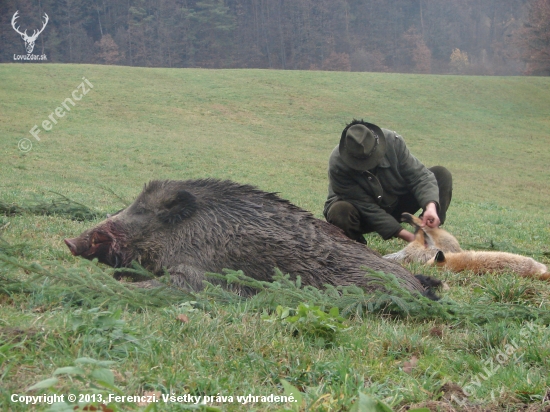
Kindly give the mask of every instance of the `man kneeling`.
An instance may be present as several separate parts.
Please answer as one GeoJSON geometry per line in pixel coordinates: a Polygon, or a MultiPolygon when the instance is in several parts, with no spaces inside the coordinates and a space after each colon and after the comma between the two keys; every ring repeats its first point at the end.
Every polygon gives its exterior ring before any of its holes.
{"type": "Polygon", "coordinates": [[[452,199],[452,177],[450,172],[442,166],[435,166],[429,169],[410,153],[402,137],[394,132],[363,121],[354,120],[343,130],[339,145],[335,147],[330,157],[328,174],[329,178],[328,196],[324,209],[324,215],[328,222],[340,227],[348,237],[362,243],[366,243],[363,233],[377,232],[385,240],[398,237],[409,242],[414,241],[414,234],[402,228],[399,221],[403,212],[414,214],[422,207],[422,224],[431,227],[437,227],[445,222],[446,212],[452,199]]]}

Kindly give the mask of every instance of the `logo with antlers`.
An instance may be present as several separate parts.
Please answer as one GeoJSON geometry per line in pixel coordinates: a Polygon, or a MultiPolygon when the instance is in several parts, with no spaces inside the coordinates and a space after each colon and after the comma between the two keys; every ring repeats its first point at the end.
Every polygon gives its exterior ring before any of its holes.
{"type": "Polygon", "coordinates": [[[16,27],[16,21],[19,16],[19,11],[16,11],[13,16],[11,22],[12,26],[16,32],[20,35],[25,42],[25,46],[28,54],[32,53],[34,48],[36,39],[46,26],[49,20],[48,14],[44,13],[44,20],[42,28],[39,30],[33,30],[33,34],[30,36],[27,35],[27,29],[23,32],[19,31],[19,26],[16,27]]]}

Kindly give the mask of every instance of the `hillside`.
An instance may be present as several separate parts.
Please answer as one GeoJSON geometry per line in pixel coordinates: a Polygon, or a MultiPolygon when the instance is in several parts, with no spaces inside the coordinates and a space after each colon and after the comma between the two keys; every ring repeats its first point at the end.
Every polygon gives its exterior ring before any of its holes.
{"type": "MultiPolygon", "coordinates": [[[[149,179],[221,178],[252,184],[287,199],[320,217],[327,192],[327,160],[346,123],[358,117],[401,133],[414,154],[428,166],[442,164],[454,175],[454,193],[445,228],[455,234],[464,248],[496,249],[528,255],[550,264],[550,166],[550,77],[475,77],[308,71],[160,69],[84,65],[0,64],[0,204],[26,204],[65,196],[103,216],[131,202],[149,179]],[[29,132],[36,124],[39,131],[37,140],[29,132]]],[[[498,410],[507,405],[541,405],[549,387],[550,351],[547,323],[528,311],[548,311],[550,288],[548,284],[507,275],[498,277],[443,273],[412,266],[411,271],[440,276],[451,288],[446,297],[465,306],[482,304],[490,311],[525,310],[525,317],[474,323],[462,321],[401,319],[371,315],[349,320],[333,348],[318,347],[293,335],[278,322],[266,323],[252,306],[223,304],[199,295],[191,299],[208,303],[198,308],[186,304],[138,310],[109,303],[94,309],[50,286],[50,280],[36,278],[37,291],[17,292],[7,280],[28,278],[37,268],[28,266],[35,261],[52,271],[81,269],[82,261],[70,255],[62,239],[75,236],[99,221],[75,221],[62,216],[28,214],[0,215],[0,256],[7,251],[23,266],[17,270],[0,262],[0,407],[12,393],[19,393],[83,356],[115,361],[116,385],[129,395],[151,391],[201,394],[264,395],[282,392],[282,378],[301,391],[310,410],[349,410],[360,392],[372,394],[397,409],[440,397],[440,390],[445,383],[467,384],[512,340],[519,341],[524,361],[505,365],[479,388],[470,385],[468,405],[498,410]],[[521,341],[529,318],[538,332],[521,341]],[[412,373],[405,371],[404,363],[418,357],[412,373]],[[190,322],[173,323],[183,312],[190,322]]],[[[385,242],[369,234],[368,245],[382,253],[396,251],[404,245],[398,239],[385,242]]],[[[100,265],[91,271],[101,277],[112,272],[100,265]]],[[[280,405],[258,406],[258,410],[277,410],[280,405]]],[[[61,389],[67,390],[73,384],[65,380],[61,389]]],[[[16,410],[27,410],[20,405],[8,404],[16,410]]]]}

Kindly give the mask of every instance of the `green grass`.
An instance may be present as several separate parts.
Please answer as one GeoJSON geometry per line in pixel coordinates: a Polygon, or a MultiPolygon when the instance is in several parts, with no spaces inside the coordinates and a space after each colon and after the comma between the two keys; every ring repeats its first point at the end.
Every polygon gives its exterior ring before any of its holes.
{"type": "MultiPolygon", "coordinates": [[[[443,164],[454,174],[454,193],[446,227],[466,248],[503,250],[531,256],[544,263],[550,264],[550,219],[548,215],[550,171],[550,78],[430,76],[397,74],[246,70],[155,69],[80,65],[8,65],[0,65],[0,202],[23,204],[59,199],[57,192],[102,214],[118,210],[134,198],[149,179],[227,178],[275,192],[320,217],[327,191],[327,161],[345,123],[360,117],[403,134],[412,152],[428,166],[443,164]],[[41,131],[39,143],[28,132],[33,126],[41,124],[86,77],[94,86],[49,132],[41,131]],[[33,148],[25,154],[16,147],[23,137],[32,140],[33,148]]],[[[550,388],[550,347],[548,326],[535,320],[533,332],[525,339],[526,324],[512,320],[487,323],[428,321],[369,315],[348,319],[329,346],[319,345],[280,322],[267,322],[250,303],[228,304],[198,296],[207,306],[128,307],[121,312],[111,303],[90,308],[51,295],[46,282],[27,293],[0,294],[0,410],[45,410],[47,405],[28,407],[10,402],[10,396],[54,375],[57,368],[77,365],[76,360],[85,357],[116,362],[105,368],[111,371],[115,389],[127,395],[172,392],[177,395],[283,395],[285,380],[303,393],[303,410],[349,411],[361,392],[378,398],[397,410],[407,405],[427,405],[436,411],[450,395],[449,384],[458,384],[472,394],[464,404],[471,410],[518,410],[523,407],[540,408],[550,388]],[[483,368],[513,341],[519,344],[514,353],[523,355],[517,362],[507,361],[489,377],[483,368]],[[177,320],[184,313],[188,321],[177,320]]],[[[43,216],[28,214],[0,217],[0,237],[13,246],[10,253],[25,265],[38,261],[43,267],[77,269],[81,263],[67,251],[62,239],[74,236],[100,220],[79,222],[62,215],[43,216]]],[[[466,306],[481,302],[490,308],[502,303],[519,304],[529,308],[550,309],[550,285],[516,277],[442,273],[411,265],[415,273],[436,274],[451,286],[446,297],[466,306]]],[[[98,365],[86,365],[81,375],[62,375],[48,393],[91,392],[102,387],[98,365]]],[[[248,404],[214,404],[221,410],[278,410],[293,404],[248,404]]],[[[402,248],[400,240],[383,241],[375,235],[368,237],[369,245],[383,254],[402,248]]],[[[160,410],[184,410],[190,406],[160,403],[160,410]]],[[[116,403],[120,410],[144,410],[144,406],[116,403]]],[[[31,276],[23,270],[10,269],[10,276],[31,276]]]]}

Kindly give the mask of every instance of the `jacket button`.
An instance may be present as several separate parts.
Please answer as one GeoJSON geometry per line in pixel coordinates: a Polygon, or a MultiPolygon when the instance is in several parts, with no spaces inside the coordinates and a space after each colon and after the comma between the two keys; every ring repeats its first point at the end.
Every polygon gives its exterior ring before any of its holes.
{"type": "Polygon", "coordinates": [[[368,177],[368,180],[371,181],[372,179],[372,177],[368,177]]]}
{"type": "Polygon", "coordinates": [[[381,196],[376,197],[379,199],[380,199],[383,197],[381,196]]]}

